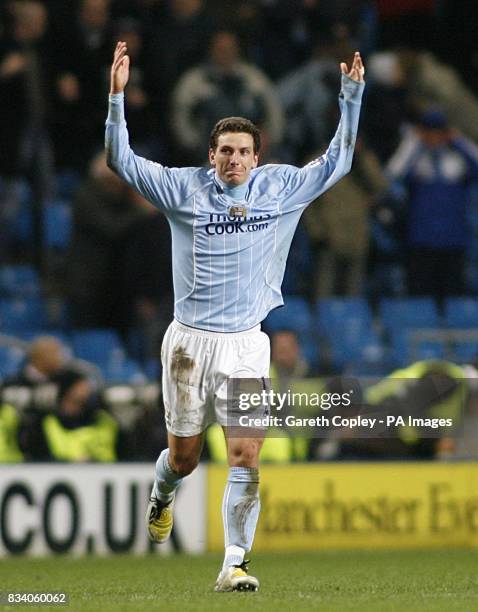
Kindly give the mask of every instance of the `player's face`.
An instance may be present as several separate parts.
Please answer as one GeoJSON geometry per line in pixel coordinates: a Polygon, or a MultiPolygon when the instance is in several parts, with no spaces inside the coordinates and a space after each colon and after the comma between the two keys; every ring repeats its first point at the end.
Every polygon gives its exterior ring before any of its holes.
{"type": "Polygon", "coordinates": [[[239,132],[235,133],[228,132],[219,135],[216,150],[210,149],[209,154],[209,159],[212,166],[216,168],[217,174],[222,181],[231,186],[235,186],[240,185],[248,180],[251,170],[257,167],[258,161],[258,156],[254,151],[254,147],[253,138],[251,134],[239,132]]]}

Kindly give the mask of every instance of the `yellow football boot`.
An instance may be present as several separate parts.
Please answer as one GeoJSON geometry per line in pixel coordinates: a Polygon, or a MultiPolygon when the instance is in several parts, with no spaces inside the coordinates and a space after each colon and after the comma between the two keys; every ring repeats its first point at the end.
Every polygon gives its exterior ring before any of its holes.
{"type": "Polygon", "coordinates": [[[158,499],[156,495],[156,485],[154,485],[152,491],[145,518],[146,525],[150,539],[157,543],[163,543],[168,539],[171,533],[173,525],[173,510],[174,498],[170,503],[165,503],[158,499]]]}
{"type": "Polygon", "coordinates": [[[247,565],[248,561],[244,561],[241,565],[228,567],[222,570],[218,576],[214,590],[218,592],[245,591],[258,591],[259,587],[259,583],[258,579],[252,576],[248,575],[248,569],[247,565]]]}

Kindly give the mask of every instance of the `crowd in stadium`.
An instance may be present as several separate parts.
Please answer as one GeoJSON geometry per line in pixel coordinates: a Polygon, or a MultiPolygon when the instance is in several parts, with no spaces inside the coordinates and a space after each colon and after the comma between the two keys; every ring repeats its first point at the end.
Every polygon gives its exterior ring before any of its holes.
{"type": "MultiPolygon", "coordinates": [[[[466,363],[476,359],[476,338],[417,336],[406,346],[408,330],[478,328],[478,304],[460,300],[478,292],[478,60],[472,35],[478,4],[448,0],[338,0],[330,4],[314,0],[245,0],[237,4],[214,0],[8,0],[0,8],[0,329],[5,338],[0,347],[0,372],[4,388],[56,383],[55,416],[68,428],[100,421],[106,454],[65,456],[49,411],[25,406],[20,419],[3,406],[0,424],[16,422],[20,442],[9,457],[70,460],[151,459],[164,442],[164,431],[156,425],[150,403],[136,402],[135,418],[128,424],[108,416],[106,394],[96,395],[82,384],[142,383],[158,379],[159,343],[172,315],[170,234],[166,219],[107,169],[103,149],[110,65],[115,42],[127,41],[132,67],[126,98],[128,129],[135,152],[169,165],[206,165],[208,134],[218,118],[230,115],[247,116],[261,127],[264,143],[260,163],[280,162],[301,165],[325,150],[338,120],[339,63],[359,48],[368,68],[359,137],[352,171],[306,211],[293,242],[283,287],[286,309],[272,314],[265,327],[273,336],[273,363],[293,378],[343,373],[386,376],[393,370],[430,358],[466,363]],[[93,366],[42,375],[24,380],[37,345],[27,342],[46,333],[61,339],[77,359],[95,362],[100,371],[96,380],[93,366]],[[86,413],[74,414],[75,390],[86,413]],[[96,345],[89,330],[107,330],[96,345]]],[[[293,459],[362,456],[363,450],[350,443],[338,450],[322,444],[276,451],[293,459]]],[[[412,451],[402,446],[389,454],[431,457],[448,452],[449,446],[424,444],[412,451]]],[[[468,377],[454,371],[451,378],[468,377]]]]}

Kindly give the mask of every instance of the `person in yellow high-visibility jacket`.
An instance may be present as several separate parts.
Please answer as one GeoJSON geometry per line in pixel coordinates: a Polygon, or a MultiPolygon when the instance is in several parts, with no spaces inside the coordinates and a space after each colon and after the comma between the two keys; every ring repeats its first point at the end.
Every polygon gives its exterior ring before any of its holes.
{"type": "Polygon", "coordinates": [[[58,379],[58,397],[56,413],[45,416],[41,422],[43,433],[50,457],[58,461],[84,462],[88,461],[107,462],[115,461],[117,457],[116,448],[119,430],[118,424],[107,412],[96,405],[93,401],[92,387],[90,381],[82,375],[75,372],[68,372],[58,379]]]}
{"type": "Polygon", "coordinates": [[[440,360],[424,360],[413,363],[409,366],[395,371],[375,384],[363,390],[362,409],[377,414],[389,415],[396,418],[401,416],[404,422],[392,427],[387,435],[370,438],[361,438],[352,436],[346,440],[341,440],[340,453],[342,458],[385,458],[390,457],[399,458],[430,459],[436,457],[446,457],[454,453],[454,434],[462,423],[467,402],[471,392],[478,387],[478,372],[473,366],[463,366],[440,360]],[[433,418],[436,422],[437,428],[427,425],[433,418]],[[439,419],[445,424],[438,427],[439,419]],[[425,422],[420,426],[415,424],[425,422]]]}
{"type": "Polygon", "coordinates": [[[20,418],[14,407],[8,404],[4,404],[0,406],[0,463],[15,463],[23,461],[24,457],[19,445],[19,431],[21,423],[20,418]]]}
{"type": "MultiPolygon", "coordinates": [[[[292,329],[282,329],[274,332],[271,338],[271,363],[269,375],[271,388],[275,392],[286,393],[290,391],[294,393],[308,393],[312,390],[316,391],[318,383],[317,379],[310,379],[311,368],[302,353],[297,335],[292,329]]],[[[273,455],[278,452],[278,446],[286,446],[286,439],[289,450],[290,461],[303,461],[308,460],[311,430],[300,429],[296,431],[287,427],[283,427],[278,430],[270,427],[261,452],[261,460],[270,461],[268,448],[275,448],[273,455]]],[[[307,406],[286,406],[274,415],[284,417],[289,413],[298,416],[313,416],[309,412],[307,406]]]]}

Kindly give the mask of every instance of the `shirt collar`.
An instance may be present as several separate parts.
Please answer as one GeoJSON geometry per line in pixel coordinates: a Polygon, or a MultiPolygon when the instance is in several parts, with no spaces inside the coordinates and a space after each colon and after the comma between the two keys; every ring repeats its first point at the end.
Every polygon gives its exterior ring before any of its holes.
{"type": "Polygon", "coordinates": [[[239,200],[243,200],[245,197],[249,187],[249,180],[240,185],[233,187],[229,186],[220,179],[215,171],[214,178],[216,185],[220,188],[221,192],[230,197],[239,200]]]}

